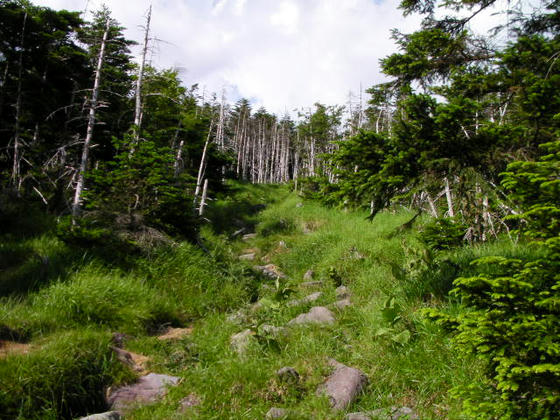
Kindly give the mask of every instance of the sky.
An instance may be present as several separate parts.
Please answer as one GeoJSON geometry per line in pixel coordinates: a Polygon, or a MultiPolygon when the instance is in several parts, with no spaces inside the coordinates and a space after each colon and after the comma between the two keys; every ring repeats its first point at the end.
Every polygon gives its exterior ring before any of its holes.
{"type": "MultiPolygon", "coordinates": [[[[186,86],[197,83],[206,94],[225,92],[228,101],[234,101],[242,97],[249,99],[255,107],[262,106],[274,113],[293,113],[295,109],[309,109],[316,101],[328,105],[348,103],[350,90],[354,95],[354,102],[358,101],[360,90],[386,80],[380,71],[379,59],[397,51],[390,32],[393,27],[408,34],[418,28],[420,20],[417,16],[404,18],[398,7],[399,0],[94,0],[34,0],[35,4],[52,8],[91,12],[106,4],[120,23],[126,28],[125,36],[138,42],[143,40],[143,27],[149,5],[153,5],[151,32],[153,49],[150,58],[152,64],[159,68],[179,68],[181,78],[186,86]]],[[[132,49],[137,56],[140,52],[141,45],[132,49]]],[[[486,25],[482,17],[480,25],[486,25]]]]}

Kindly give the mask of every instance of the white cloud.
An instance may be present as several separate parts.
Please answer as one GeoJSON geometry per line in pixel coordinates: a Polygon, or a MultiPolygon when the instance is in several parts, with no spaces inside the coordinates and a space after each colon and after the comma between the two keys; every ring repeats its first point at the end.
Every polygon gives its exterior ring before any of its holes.
{"type": "Polygon", "coordinates": [[[297,5],[292,1],[282,1],[279,5],[278,9],[270,16],[270,23],[274,26],[278,26],[287,34],[294,34],[297,32],[299,20],[299,9],[297,5]]]}
{"type": "MultiPolygon", "coordinates": [[[[349,90],[358,91],[360,84],[365,88],[384,80],[379,69],[379,59],[393,52],[395,48],[389,32],[395,26],[405,32],[413,31],[418,25],[419,18],[403,19],[396,0],[241,0],[104,0],[116,19],[128,28],[126,36],[139,41],[143,38],[140,26],[144,24],[145,12],[153,2],[152,33],[164,42],[158,43],[153,63],[161,67],[179,67],[185,69],[182,76],[186,85],[197,83],[208,91],[220,92],[224,86],[232,95],[246,97],[274,112],[310,106],[317,101],[328,104],[343,103],[347,100],[349,90]]],[[[83,10],[88,0],[36,0],[35,3],[51,7],[83,10]]],[[[101,6],[102,0],[89,0],[89,11],[101,6]]],[[[140,46],[133,51],[139,53],[140,46]]]]}

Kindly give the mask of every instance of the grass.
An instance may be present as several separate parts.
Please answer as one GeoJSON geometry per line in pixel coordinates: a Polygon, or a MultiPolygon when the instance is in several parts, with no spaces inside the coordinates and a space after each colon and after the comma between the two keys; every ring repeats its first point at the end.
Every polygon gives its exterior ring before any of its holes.
{"type": "Polygon", "coordinates": [[[455,312],[459,307],[446,296],[454,277],[474,273],[470,262],[477,257],[496,254],[531,258],[535,251],[503,239],[486,245],[457,248],[431,258],[424,253],[416,229],[394,235],[396,229],[413,216],[406,209],[379,214],[371,224],[364,213],[328,209],[288,191],[287,187],[232,184],[226,194],[210,204],[206,216],[209,221],[200,231],[205,252],[195,245],[184,243],[132,257],[125,267],[62,243],[48,229],[18,237],[11,233],[0,250],[0,261],[14,261],[0,283],[4,296],[0,301],[0,337],[29,341],[34,350],[26,355],[14,355],[0,360],[0,381],[11,385],[0,389],[0,411],[10,418],[68,418],[103,410],[102,391],[107,386],[132,379],[131,374],[117,364],[109,348],[112,331],[127,333],[126,349],[150,356],[149,370],[181,376],[182,382],[159,403],[137,409],[126,418],[139,419],[199,418],[204,419],[261,419],[272,406],[294,409],[294,418],[342,419],[346,413],[333,413],[326,398],[314,392],[329,373],[327,362],[330,357],[364,371],[370,379],[369,386],[347,412],[398,406],[411,406],[424,419],[461,419],[461,402],[451,397],[450,390],[458,384],[478,383],[481,373],[473,360],[460,360],[451,345],[448,335],[420,316],[418,309],[435,305],[455,312]],[[333,326],[295,327],[288,334],[272,337],[259,334],[262,323],[280,326],[315,305],[328,305],[335,300],[335,288],[342,283],[351,289],[353,306],[336,312],[337,321],[333,326]],[[297,306],[286,305],[287,300],[301,298],[310,293],[299,286],[309,268],[324,284],[319,301],[297,306]],[[28,272],[37,277],[40,266],[29,255],[29,250],[53,262],[59,255],[70,257],[64,266],[53,265],[50,271],[20,288],[11,279],[22,279],[28,272]],[[294,292],[287,296],[277,293],[275,281],[252,270],[253,264],[275,263],[288,277],[278,285],[294,292]],[[243,358],[230,349],[230,336],[247,328],[257,333],[243,358]],[[153,335],[160,329],[167,326],[193,326],[193,334],[176,341],[163,342],[153,335]],[[297,386],[283,384],[274,373],[283,366],[294,366],[302,379],[297,386]],[[384,303],[393,296],[400,319],[391,326],[383,314],[384,303]],[[181,412],[181,400],[194,393],[202,404],[181,412]],[[257,255],[257,261],[239,261],[237,257],[249,249],[257,255]],[[411,340],[398,344],[391,338],[408,330],[411,340]],[[256,238],[242,242],[241,235],[256,231],[256,238]],[[392,327],[391,333],[380,334],[380,329],[392,327]],[[230,317],[241,308],[241,317],[230,317]]]}

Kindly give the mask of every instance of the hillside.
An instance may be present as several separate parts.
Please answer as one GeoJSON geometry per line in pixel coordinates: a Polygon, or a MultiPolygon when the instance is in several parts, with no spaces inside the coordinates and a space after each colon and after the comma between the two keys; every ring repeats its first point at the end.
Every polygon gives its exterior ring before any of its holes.
{"type": "Polygon", "coordinates": [[[287,186],[257,186],[230,184],[230,191],[211,205],[201,234],[203,248],[185,243],[163,245],[121,258],[109,244],[86,249],[60,241],[44,220],[45,229],[3,235],[2,260],[16,262],[4,270],[2,287],[11,287],[10,297],[2,299],[0,326],[3,346],[0,364],[2,418],[71,418],[107,410],[104,395],[108,387],[131,382],[148,372],[168,374],[181,379],[161,401],[127,412],[126,419],[216,418],[262,418],[273,407],[290,409],[292,418],[343,419],[346,413],[408,407],[421,418],[460,418],[460,401],[449,391],[458,385],[475,384],[482,378],[475,361],[460,357],[452,348],[449,335],[420,314],[421,307],[439,307],[452,313],[459,307],[446,296],[454,277],[470,274],[469,262],[480,255],[526,255],[526,248],[506,240],[487,245],[458,248],[430,262],[417,236],[426,221],[419,218],[410,229],[400,229],[414,214],[405,210],[381,213],[373,222],[366,221],[366,213],[329,209],[289,191],[287,186]],[[365,373],[369,382],[353,403],[339,412],[332,410],[327,396],[315,392],[331,373],[330,358],[365,373]],[[319,305],[331,310],[335,321],[324,325],[287,325],[289,321],[319,305]],[[276,373],[281,367],[294,367],[300,379],[285,382],[276,373]],[[127,364],[119,363],[119,347],[144,357],[127,364]],[[243,331],[246,338],[232,345],[232,336],[243,331]],[[178,336],[165,339],[162,334],[175,331],[178,336]],[[186,397],[192,407],[180,408],[186,397]],[[332,303],[349,298],[340,308],[332,303]]]}

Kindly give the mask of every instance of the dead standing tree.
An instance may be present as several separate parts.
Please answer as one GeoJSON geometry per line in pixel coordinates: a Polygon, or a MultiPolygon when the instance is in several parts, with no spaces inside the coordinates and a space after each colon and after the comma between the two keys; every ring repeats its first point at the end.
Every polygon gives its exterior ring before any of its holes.
{"type": "Polygon", "coordinates": [[[20,51],[18,63],[18,81],[17,88],[16,109],[14,133],[13,157],[12,180],[12,184],[19,193],[21,186],[21,162],[22,156],[20,148],[21,148],[21,141],[20,137],[21,133],[21,121],[22,99],[22,89],[23,67],[24,45],[24,41],[26,26],[28,16],[25,12],[23,20],[20,44],[20,51]]]}
{"type": "Polygon", "coordinates": [[[135,93],[135,102],[134,125],[134,143],[132,146],[130,154],[133,154],[135,145],[139,142],[141,131],[142,118],[143,114],[142,101],[142,87],[144,75],[144,72],[149,43],[149,35],[152,11],[152,7],[150,4],[146,20],[145,33],[143,47],[137,77],[135,93]]]}
{"type": "Polygon", "coordinates": [[[90,146],[96,119],[96,112],[98,105],[99,92],[100,88],[101,75],[104,59],[107,40],[110,28],[110,19],[108,16],[100,47],[95,74],[94,84],[91,97],[86,135],[83,146],[81,159],[76,186],[72,207],[72,219],[74,224],[80,214],[84,184],[84,180],[88,164],[90,146]]]}

